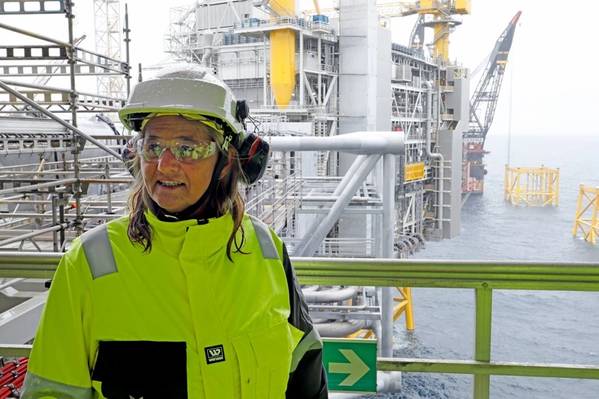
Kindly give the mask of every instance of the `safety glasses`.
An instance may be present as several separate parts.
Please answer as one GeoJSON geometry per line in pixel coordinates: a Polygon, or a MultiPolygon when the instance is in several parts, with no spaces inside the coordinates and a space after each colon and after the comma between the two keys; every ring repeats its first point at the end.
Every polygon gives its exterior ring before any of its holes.
{"type": "Polygon", "coordinates": [[[156,162],[164,153],[168,148],[177,161],[189,163],[205,159],[215,154],[218,150],[218,145],[214,142],[193,143],[185,142],[160,140],[152,139],[144,139],[137,142],[137,149],[146,162],[156,162]]]}

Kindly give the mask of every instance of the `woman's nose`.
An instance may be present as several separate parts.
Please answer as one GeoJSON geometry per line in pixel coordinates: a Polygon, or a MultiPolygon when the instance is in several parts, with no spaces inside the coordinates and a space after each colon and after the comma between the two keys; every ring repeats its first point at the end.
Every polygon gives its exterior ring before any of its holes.
{"type": "Polygon", "coordinates": [[[169,148],[168,148],[163,151],[158,160],[158,170],[163,171],[176,168],[178,167],[178,162],[173,154],[169,148]]]}

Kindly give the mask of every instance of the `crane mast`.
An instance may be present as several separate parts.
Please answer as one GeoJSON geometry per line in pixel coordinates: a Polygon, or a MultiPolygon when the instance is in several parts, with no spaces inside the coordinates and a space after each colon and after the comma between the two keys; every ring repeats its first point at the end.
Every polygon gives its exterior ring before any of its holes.
{"type": "Polygon", "coordinates": [[[511,48],[516,26],[521,14],[520,10],[512,19],[497,41],[471,99],[470,119],[468,131],[464,133],[464,151],[463,192],[482,194],[484,190],[484,176],[487,172],[483,160],[486,153],[484,147],[487,135],[493,120],[509,54],[511,48]]]}

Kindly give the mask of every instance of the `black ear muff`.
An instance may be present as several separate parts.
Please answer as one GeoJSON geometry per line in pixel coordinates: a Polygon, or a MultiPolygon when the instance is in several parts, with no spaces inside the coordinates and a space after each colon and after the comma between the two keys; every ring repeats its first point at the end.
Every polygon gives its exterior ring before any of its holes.
{"type": "Polygon", "coordinates": [[[244,100],[238,100],[236,104],[236,114],[235,116],[238,122],[244,124],[245,119],[249,116],[249,107],[246,101],[244,100]]]}
{"type": "Polygon", "coordinates": [[[238,149],[241,166],[245,176],[244,183],[252,184],[262,177],[268,163],[269,151],[269,144],[253,133],[247,136],[241,144],[238,149]]]}

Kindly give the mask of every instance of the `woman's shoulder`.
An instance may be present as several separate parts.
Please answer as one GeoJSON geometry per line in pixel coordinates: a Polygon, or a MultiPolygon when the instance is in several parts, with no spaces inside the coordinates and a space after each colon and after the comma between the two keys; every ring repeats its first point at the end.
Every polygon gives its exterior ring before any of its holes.
{"type": "Polygon", "coordinates": [[[123,216],[110,221],[96,226],[88,230],[78,237],[74,239],[69,248],[63,257],[62,263],[64,263],[66,268],[72,271],[76,271],[83,267],[87,266],[89,257],[93,256],[93,252],[103,252],[97,256],[106,256],[105,250],[111,250],[106,246],[120,242],[127,237],[127,232],[129,216],[123,216]]]}
{"type": "Polygon", "coordinates": [[[273,228],[266,223],[255,216],[245,213],[244,216],[244,228],[246,231],[249,227],[253,230],[254,234],[260,245],[263,248],[267,246],[271,243],[275,246],[278,257],[281,258],[283,243],[282,239],[278,235],[273,228]]]}

